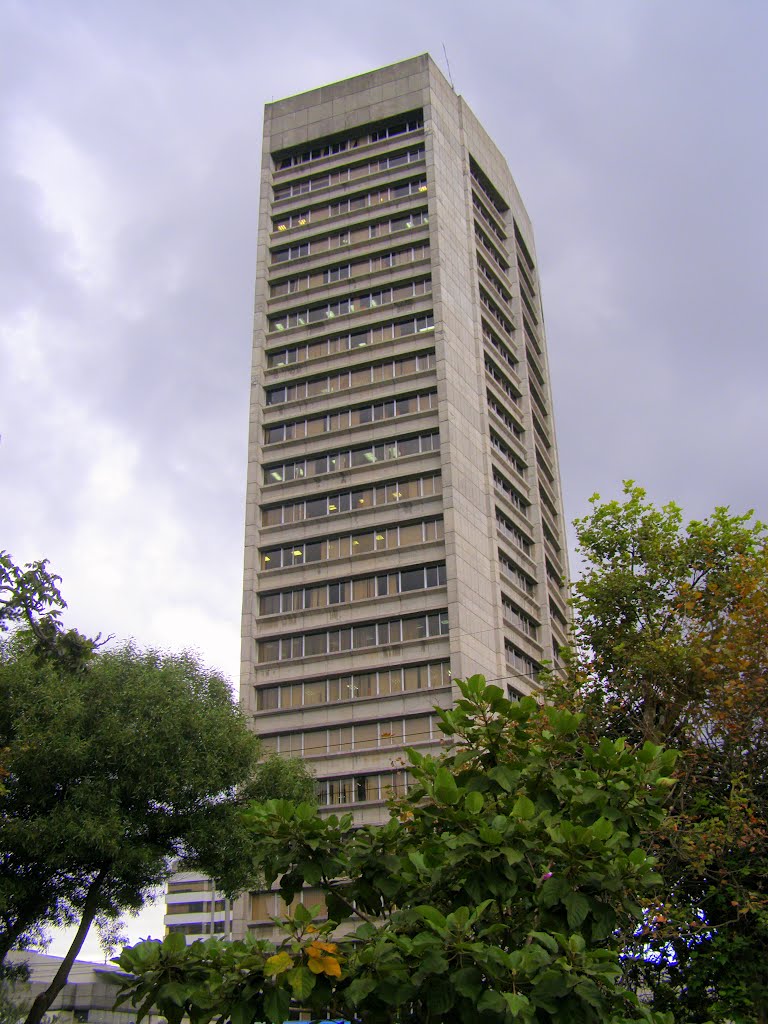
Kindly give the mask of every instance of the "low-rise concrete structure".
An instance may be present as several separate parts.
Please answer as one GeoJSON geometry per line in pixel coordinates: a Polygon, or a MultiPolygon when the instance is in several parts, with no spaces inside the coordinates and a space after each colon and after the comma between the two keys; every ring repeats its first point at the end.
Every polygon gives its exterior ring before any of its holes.
{"type": "MultiPolygon", "coordinates": [[[[70,971],[68,982],[54,1002],[48,1014],[49,1018],[55,1018],[57,1024],[134,1024],[137,1012],[129,1005],[114,1009],[117,990],[117,978],[121,973],[118,967],[112,964],[75,961],[70,971]]],[[[14,997],[21,1005],[30,1004],[36,996],[47,988],[61,965],[63,958],[33,951],[11,952],[8,958],[13,964],[27,964],[30,979],[25,983],[19,982],[14,985],[14,997]]],[[[158,1015],[150,1014],[146,1024],[155,1024],[163,1019],[158,1015]]]]}

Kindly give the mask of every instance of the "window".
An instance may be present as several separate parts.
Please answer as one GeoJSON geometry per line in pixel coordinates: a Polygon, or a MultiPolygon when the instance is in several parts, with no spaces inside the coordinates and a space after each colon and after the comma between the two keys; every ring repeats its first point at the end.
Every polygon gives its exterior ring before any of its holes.
{"type": "Polygon", "coordinates": [[[356,725],[354,727],[354,748],[359,749],[367,747],[374,747],[378,745],[378,723],[373,722],[356,725]]]}
{"type": "Polygon", "coordinates": [[[345,265],[325,270],[323,276],[324,284],[333,283],[349,278],[351,274],[351,266],[348,264],[345,265]]]}
{"type": "MultiPolygon", "coordinates": [[[[374,646],[380,644],[422,639],[448,634],[448,612],[442,611],[400,619],[387,620],[378,624],[370,623],[352,627],[335,628],[322,632],[283,637],[282,640],[263,640],[258,642],[258,657],[260,662],[283,660],[293,660],[308,656],[310,651],[315,654],[330,653],[374,646]]],[[[315,703],[321,703],[325,698],[325,691],[323,687],[323,697],[315,703]]]]}
{"type": "MultiPolygon", "coordinates": [[[[326,680],[312,681],[305,683],[287,683],[280,686],[256,688],[257,711],[269,711],[277,708],[286,709],[302,706],[305,688],[307,704],[335,703],[355,699],[366,699],[400,693],[403,689],[405,679],[405,689],[435,688],[450,685],[450,667],[448,661],[439,661],[389,669],[330,677],[326,680]]],[[[381,743],[394,742],[394,727],[392,723],[380,723],[381,743]]],[[[396,627],[397,638],[394,642],[399,641],[399,621],[393,619],[388,623],[379,623],[377,628],[380,644],[383,626],[396,627]]],[[[311,737],[321,734],[319,730],[305,734],[304,744],[305,752],[311,737]]]]}
{"type": "Polygon", "coordinates": [[[259,603],[261,615],[270,615],[279,613],[281,610],[281,604],[280,593],[268,595],[266,594],[260,596],[259,603]]]}
{"type": "Polygon", "coordinates": [[[325,680],[322,682],[308,683],[304,683],[304,701],[305,705],[318,705],[326,702],[326,685],[325,680]]]}
{"type": "Polygon", "coordinates": [[[263,687],[256,690],[256,694],[257,710],[276,710],[279,706],[280,687],[263,687]]]}
{"type": "MultiPolygon", "coordinates": [[[[427,498],[442,492],[440,472],[419,477],[400,480],[378,485],[375,489],[367,488],[333,494],[329,496],[262,508],[262,525],[266,527],[296,522],[328,515],[334,515],[402,501],[412,500],[420,497],[427,498]]],[[[383,458],[384,446],[376,446],[376,452],[381,448],[383,458]]]]}
{"type": "Polygon", "coordinates": [[[422,743],[430,740],[431,736],[430,720],[430,716],[421,716],[413,718],[405,719],[404,723],[405,731],[405,741],[406,745],[411,744],[422,743]]]}
{"type": "Polygon", "coordinates": [[[375,776],[357,776],[355,780],[355,800],[358,802],[370,801],[376,799],[378,795],[378,788],[375,776]]]}
{"type": "Polygon", "coordinates": [[[263,471],[264,484],[269,484],[322,475],[329,473],[341,471],[350,467],[359,467],[383,460],[389,460],[439,450],[439,433],[434,432],[405,439],[396,439],[384,445],[370,445],[360,448],[340,451],[306,460],[304,459],[279,465],[266,466],[263,471]]]}
{"type": "Polygon", "coordinates": [[[327,734],[326,730],[316,730],[304,734],[303,752],[305,756],[315,756],[327,753],[327,734]]]}

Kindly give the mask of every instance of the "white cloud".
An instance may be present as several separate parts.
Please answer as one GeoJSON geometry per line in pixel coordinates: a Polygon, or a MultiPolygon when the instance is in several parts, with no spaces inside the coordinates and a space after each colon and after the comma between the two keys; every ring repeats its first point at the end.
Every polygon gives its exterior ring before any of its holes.
{"type": "Polygon", "coordinates": [[[11,164],[16,173],[39,188],[42,199],[44,219],[49,226],[66,239],[67,249],[64,255],[67,267],[80,285],[87,289],[103,288],[110,282],[119,202],[110,188],[103,170],[94,155],[81,148],[64,130],[41,113],[27,113],[10,124],[11,164]]]}

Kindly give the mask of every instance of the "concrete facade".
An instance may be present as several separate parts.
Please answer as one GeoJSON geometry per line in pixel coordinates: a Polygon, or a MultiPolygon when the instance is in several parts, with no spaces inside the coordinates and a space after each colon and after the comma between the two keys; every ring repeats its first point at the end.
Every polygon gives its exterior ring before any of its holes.
{"type": "MultiPolygon", "coordinates": [[[[542,662],[554,662],[566,635],[566,557],[560,484],[535,249],[531,226],[505,159],[427,54],[266,106],[265,112],[256,289],[243,603],[241,701],[268,749],[308,758],[317,776],[321,808],[353,811],[360,822],[382,820],[387,795],[407,785],[403,746],[437,750],[441,741],[431,709],[452,704],[455,679],[481,672],[515,695],[531,691],[542,662]]],[[[271,894],[238,901],[234,914],[235,935],[280,911],[271,894]]]]}
{"type": "MultiPolygon", "coordinates": [[[[119,980],[123,976],[118,967],[110,963],[100,964],[76,960],[72,965],[67,983],[55,999],[45,1018],[60,1024],[134,1024],[137,1010],[128,1003],[114,1009],[119,980]]],[[[15,965],[25,964],[29,972],[28,982],[15,982],[11,993],[25,1016],[35,997],[49,986],[64,958],[31,951],[13,951],[8,954],[8,963],[15,965]]],[[[157,1024],[164,1019],[151,1010],[146,1017],[147,1024],[157,1024]]]]}

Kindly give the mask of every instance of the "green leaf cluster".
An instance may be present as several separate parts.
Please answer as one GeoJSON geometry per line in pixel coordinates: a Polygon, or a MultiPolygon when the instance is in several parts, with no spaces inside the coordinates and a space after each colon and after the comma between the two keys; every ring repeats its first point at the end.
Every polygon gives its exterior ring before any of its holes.
{"type": "Polygon", "coordinates": [[[765,714],[768,696],[768,536],[762,523],[719,507],[707,519],[686,523],[679,507],[672,503],[657,508],[641,488],[628,480],[621,500],[602,502],[596,494],[591,513],[575,523],[583,567],[581,578],[573,584],[574,647],[568,654],[567,676],[551,685],[547,696],[557,707],[582,714],[584,734],[594,738],[623,736],[639,747],[645,741],[673,746],[680,752],[662,823],[645,831],[644,843],[656,856],[666,883],[655,901],[646,903],[643,924],[626,948],[625,974],[656,1008],[674,1010],[679,1022],[732,1021],[762,1023],[768,1020],[768,742],[765,714]]]}
{"type": "MultiPolygon", "coordinates": [[[[640,832],[661,821],[674,755],[649,744],[639,756],[619,740],[585,744],[579,735],[580,715],[540,706],[530,697],[514,703],[479,676],[457,683],[461,696],[451,711],[440,711],[441,726],[453,744],[437,759],[409,752],[414,785],[405,799],[393,803],[387,824],[353,829],[351,816],[318,818],[310,806],[275,800],[255,807],[246,815],[252,841],[252,862],[289,902],[305,883],[325,891],[328,920],[312,925],[303,910],[287,923],[289,937],[278,947],[212,941],[195,943],[173,963],[174,979],[186,985],[182,1011],[206,1024],[213,997],[194,988],[204,960],[205,985],[218,993],[217,1014],[242,1024],[265,1018],[276,1024],[286,1016],[287,999],[318,1014],[361,1019],[372,1024],[434,1020],[557,1024],[672,1020],[650,1014],[622,984],[621,935],[638,928],[644,903],[660,884],[653,860],[640,845],[640,832]],[[335,932],[340,974],[319,973],[311,990],[302,980],[309,963],[308,945],[335,932]],[[223,962],[223,956],[239,958],[239,969],[223,962]]],[[[155,1004],[162,1013],[174,1011],[162,987],[172,975],[161,946],[151,947],[163,968],[144,969],[142,945],[124,953],[119,964],[133,975],[123,994],[137,1006],[155,1004]]]]}
{"type": "MultiPolygon", "coordinates": [[[[290,762],[256,768],[260,746],[233,698],[228,680],[206,668],[194,654],[141,650],[133,642],[109,648],[61,625],[60,614],[65,605],[58,588],[59,578],[50,574],[44,561],[20,569],[4,551],[0,556],[0,965],[10,950],[39,942],[50,925],[78,923],[70,954],[75,957],[92,922],[113,926],[123,911],[138,910],[170,872],[173,863],[198,868],[216,879],[224,891],[238,891],[253,881],[248,869],[247,832],[238,812],[247,783],[250,797],[264,796],[264,771],[273,771],[270,791],[308,797],[313,787],[306,770],[290,762]]],[[[37,1021],[66,979],[66,969],[35,1000],[28,1020],[37,1021]]]]}

